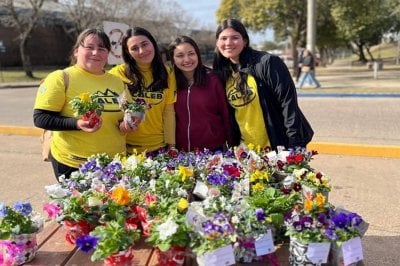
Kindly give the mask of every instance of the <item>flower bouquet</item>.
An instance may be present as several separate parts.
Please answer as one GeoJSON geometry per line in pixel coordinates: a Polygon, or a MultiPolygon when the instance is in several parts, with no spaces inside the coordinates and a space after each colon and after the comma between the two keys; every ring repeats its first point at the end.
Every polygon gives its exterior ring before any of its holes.
{"type": "Polygon", "coordinates": [[[38,249],[36,239],[36,235],[43,227],[43,219],[38,215],[33,215],[32,208],[30,203],[16,203],[13,208],[10,207],[0,202],[0,265],[21,265],[32,260],[35,256],[38,249]]]}
{"type": "Polygon", "coordinates": [[[78,249],[87,253],[94,249],[91,259],[92,261],[103,260],[105,265],[132,265],[133,254],[132,249],[133,245],[140,239],[140,231],[136,229],[128,228],[125,223],[123,217],[119,217],[117,220],[111,221],[104,225],[98,226],[88,235],[83,236],[77,239],[76,242],[78,249]]]}
{"type": "Polygon", "coordinates": [[[76,96],[69,102],[74,112],[74,116],[77,117],[82,116],[82,120],[89,121],[89,127],[93,127],[99,123],[102,110],[104,109],[103,104],[99,103],[99,97],[97,93],[92,94],[86,93],[82,93],[78,96],[76,96]]]}
{"type": "Polygon", "coordinates": [[[126,121],[131,127],[134,126],[138,125],[139,123],[145,119],[145,112],[146,110],[151,108],[151,105],[148,103],[142,98],[137,98],[131,102],[128,102],[125,92],[119,97],[119,101],[120,109],[125,112],[124,113],[124,121],[126,121]]]}

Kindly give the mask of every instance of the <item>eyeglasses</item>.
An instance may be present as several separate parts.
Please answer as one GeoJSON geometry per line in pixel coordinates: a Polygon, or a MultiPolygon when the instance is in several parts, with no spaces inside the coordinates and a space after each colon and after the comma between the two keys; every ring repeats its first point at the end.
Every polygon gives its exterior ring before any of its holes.
{"type": "Polygon", "coordinates": [[[103,53],[107,53],[109,52],[108,49],[107,49],[104,47],[95,46],[91,45],[86,46],[83,44],[81,44],[81,47],[85,48],[84,49],[92,52],[96,50],[99,52],[103,53]]]}

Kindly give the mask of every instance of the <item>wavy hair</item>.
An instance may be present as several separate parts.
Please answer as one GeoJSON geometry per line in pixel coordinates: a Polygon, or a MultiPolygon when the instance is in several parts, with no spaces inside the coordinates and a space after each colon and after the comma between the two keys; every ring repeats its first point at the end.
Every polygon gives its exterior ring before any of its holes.
{"type": "Polygon", "coordinates": [[[143,28],[139,27],[134,27],[127,30],[123,38],[122,43],[122,56],[127,66],[125,76],[133,82],[127,86],[132,94],[139,92],[148,91],[161,91],[168,87],[168,73],[163,61],[156,41],[149,31],[143,28]],[[153,79],[153,81],[146,89],[144,81],[144,77],[138,68],[136,60],[130,55],[129,50],[127,44],[128,39],[133,36],[144,36],[148,38],[152,44],[154,49],[154,57],[151,63],[151,67],[153,79]]]}

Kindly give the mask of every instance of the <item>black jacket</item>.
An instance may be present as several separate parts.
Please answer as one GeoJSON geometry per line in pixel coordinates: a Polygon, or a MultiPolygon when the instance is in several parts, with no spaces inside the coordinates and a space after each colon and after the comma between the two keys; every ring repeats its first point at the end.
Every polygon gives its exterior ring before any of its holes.
{"type": "MultiPolygon", "coordinates": [[[[296,89],[288,69],[282,60],[278,57],[269,53],[248,49],[240,55],[240,62],[239,71],[250,74],[256,79],[261,107],[263,111],[263,115],[270,142],[272,149],[276,150],[277,146],[283,146],[287,148],[304,147],[311,141],[314,133],[309,123],[306,119],[298,106],[296,89]]],[[[233,124],[235,145],[240,142],[240,130],[234,118],[234,114],[231,109],[231,120],[233,124]]]]}

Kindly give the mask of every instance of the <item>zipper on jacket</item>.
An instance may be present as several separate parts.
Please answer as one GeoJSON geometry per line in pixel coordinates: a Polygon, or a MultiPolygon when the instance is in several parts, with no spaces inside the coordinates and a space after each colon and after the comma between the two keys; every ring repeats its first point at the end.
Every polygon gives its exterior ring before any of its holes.
{"type": "Polygon", "coordinates": [[[187,151],[190,151],[191,147],[190,134],[191,118],[190,105],[190,94],[192,85],[191,83],[188,87],[187,97],[186,100],[186,104],[188,116],[187,134],[188,144],[187,151]]]}

